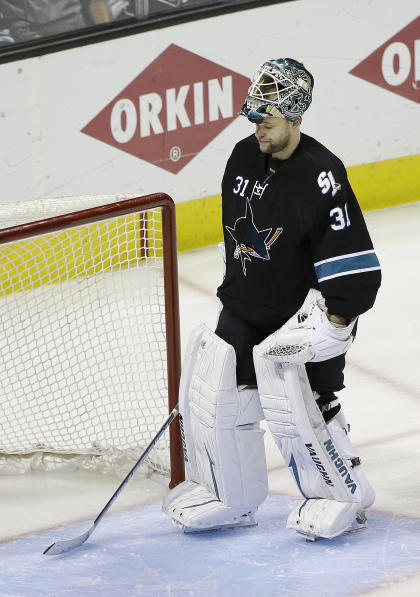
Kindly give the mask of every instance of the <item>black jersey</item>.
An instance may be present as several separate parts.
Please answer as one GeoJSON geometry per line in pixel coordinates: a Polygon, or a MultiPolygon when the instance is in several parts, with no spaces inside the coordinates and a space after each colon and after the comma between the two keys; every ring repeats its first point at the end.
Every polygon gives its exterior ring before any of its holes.
{"type": "Polygon", "coordinates": [[[373,305],[380,282],[380,267],[360,208],[350,185],[343,163],[324,146],[303,133],[300,142],[290,159],[278,161],[261,152],[255,136],[251,135],[236,145],[228,161],[222,183],[222,204],[224,237],[226,252],[226,275],[217,293],[224,306],[238,317],[257,327],[279,327],[298,310],[310,288],[318,288],[326,300],[328,311],[348,319],[361,314],[373,305]]]}

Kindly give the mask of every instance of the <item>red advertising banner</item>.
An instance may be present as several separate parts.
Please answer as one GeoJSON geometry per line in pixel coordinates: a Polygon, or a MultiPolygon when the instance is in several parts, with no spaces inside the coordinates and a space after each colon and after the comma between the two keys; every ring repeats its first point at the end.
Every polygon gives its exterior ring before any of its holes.
{"type": "Polygon", "coordinates": [[[211,141],[236,118],[245,98],[249,84],[249,79],[194,53],[172,44],[161,54],[109,103],[82,129],[83,133],[175,174],[187,164],[211,141]]]}
{"type": "Polygon", "coordinates": [[[349,73],[420,104],[420,16],[385,42],[349,73]]]}

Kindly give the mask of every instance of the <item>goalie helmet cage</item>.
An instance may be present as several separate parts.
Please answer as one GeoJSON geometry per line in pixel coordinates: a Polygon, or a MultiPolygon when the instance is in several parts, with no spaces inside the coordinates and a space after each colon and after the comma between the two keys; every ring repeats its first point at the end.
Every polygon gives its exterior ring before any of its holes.
{"type": "MultiPolygon", "coordinates": [[[[2,381],[0,397],[0,472],[24,472],[38,467],[54,470],[64,467],[107,470],[137,459],[167,415],[177,404],[181,368],[175,206],[168,194],[153,194],[142,197],[126,196],[75,197],[30,201],[0,206],[0,362],[2,381]]],[[[147,460],[152,469],[171,474],[171,487],[184,480],[184,464],[179,426],[176,420],[171,426],[168,440],[162,439],[147,460]]]]}

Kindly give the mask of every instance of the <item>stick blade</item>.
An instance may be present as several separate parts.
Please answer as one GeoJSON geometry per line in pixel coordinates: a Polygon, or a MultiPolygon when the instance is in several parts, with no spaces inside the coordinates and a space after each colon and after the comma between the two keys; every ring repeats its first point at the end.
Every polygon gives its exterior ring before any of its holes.
{"type": "Polygon", "coordinates": [[[78,536],[71,539],[65,540],[57,541],[50,545],[43,553],[45,555],[58,555],[69,552],[78,547],[82,545],[89,537],[94,527],[92,526],[89,530],[82,534],[78,536]]]}

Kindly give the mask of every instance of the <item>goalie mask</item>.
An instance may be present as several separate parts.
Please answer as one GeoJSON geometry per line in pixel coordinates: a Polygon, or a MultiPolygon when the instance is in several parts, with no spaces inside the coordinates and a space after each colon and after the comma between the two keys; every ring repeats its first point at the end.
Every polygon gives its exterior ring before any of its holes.
{"type": "Polygon", "coordinates": [[[313,77],[306,69],[302,63],[290,58],[268,60],[260,66],[252,78],[251,83],[246,100],[240,114],[247,117],[251,122],[260,123],[267,117],[282,117],[293,122],[299,119],[311,104],[314,82],[313,77]]]}

